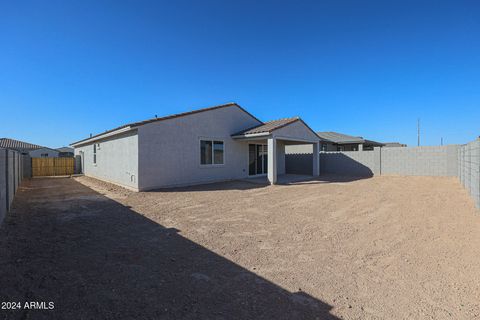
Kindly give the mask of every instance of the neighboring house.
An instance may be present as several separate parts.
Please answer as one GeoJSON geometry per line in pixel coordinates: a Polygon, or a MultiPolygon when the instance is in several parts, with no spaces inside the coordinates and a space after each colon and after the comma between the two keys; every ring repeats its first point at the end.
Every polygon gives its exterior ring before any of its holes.
{"type": "Polygon", "coordinates": [[[36,149],[29,152],[30,157],[35,158],[55,158],[59,157],[59,151],[46,147],[42,147],[37,149],[36,149]]]}
{"type": "Polygon", "coordinates": [[[365,139],[359,136],[352,136],[341,133],[335,132],[317,132],[317,134],[321,139],[321,151],[352,151],[371,150],[375,147],[381,147],[385,144],[378,142],[374,141],[365,139]]]}
{"type": "Polygon", "coordinates": [[[398,142],[386,142],[385,144],[384,142],[384,147],[407,147],[407,144],[403,144],[398,142]]]}
{"type": "MultiPolygon", "coordinates": [[[[237,104],[230,103],[222,105],[164,117],[128,124],[73,143],[75,154],[80,156],[83,174],[127,187],[134,190],[146,190],[177,186],[183,186],[251,177],[264,176],[273,184],[277,182],[277,175],[287,173],[285,167],[285,146],[293,144],[311,144],[315,150],[319,150],[319,138],[299,117],[266,122],[262,122],[237,104]]],[[[318,151],[312,162],[312,171],[315,176],[319,174],[318,151]]]]}
{"type": "MultiPolygon", "coordinates": [[[[374,147],[382,147],[385,145],[382,143],[365,139],[362,137],[356,136],[352,136],[340,133],[334,132],[316,132],[320,139],[320,151],[352,151],[373,150],[374,147]]],[[[303,154],[312,153],[312,147],[307,145],[303,146],[298,145],[296,146],[290,146],[286,149],[287,154],[303,154]]]]}
{"type": "Polygon", "coordinates": [[[59,151],[46,147],[18,140],[6,138],[0,138],[0,147],[15,150],[20,152],[23,154],[27,154],[33,157],[59,157],[59,151]]]}
{"type": "Polygon", "coordinates": [[[74,157],[74,149],[70,147],[61,147],[56,149],[59,153],[59,157],[74,157]]]}

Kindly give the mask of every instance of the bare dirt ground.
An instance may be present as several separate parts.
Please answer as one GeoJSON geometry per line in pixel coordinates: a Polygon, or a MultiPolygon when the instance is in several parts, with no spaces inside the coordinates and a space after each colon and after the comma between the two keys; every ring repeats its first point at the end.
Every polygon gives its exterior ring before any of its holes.
{"type": "Polygon", "coordinates": [[[0,229],[0,301],[55,301],[55,310],[0,310],[4,318],[39,319],[130,319],[471,319],[480,317],[480,216],[468,194],[455,179],[431,177],[381,177],[336,183],[334,178],[294,185],[266,187],[245,182],[231,182],[157,192],[135,193],[91,178],[61,179],[35,179],[23,184],[14,203],[14,209],[0,229]]]}

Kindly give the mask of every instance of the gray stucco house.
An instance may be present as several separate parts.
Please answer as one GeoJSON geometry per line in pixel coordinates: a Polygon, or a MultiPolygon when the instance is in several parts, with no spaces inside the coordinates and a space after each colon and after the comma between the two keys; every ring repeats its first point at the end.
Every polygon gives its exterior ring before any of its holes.
{"type": "MultiPolygon", "coordinates": [[[[341,133],[335,132],[315,132],[320,139],[320,151],[352,151],[373,150],[374,147],[383,147],[385,144],[376,141],[364,139],[363,137],[357,136],[353,136],[341,133]]],[[[305,145],[298,145],[294,146],[287,146],[287,154],[299,154],[312,153],[312,150],[311,146],[305,145]]]]}
{"type": "MultiPolygon", "coordinates": [[[[82,170],[85,175],[111,182],[138,191],[179,186],[183,186],[251,177],[266,176],[272,185],[277,182],[277,176],[287,173],[285,167],[285,145],[311,145],[314,150],[319,150],[319,137],[299,117],[263,122],[234,102],[222,105],[124,125],[97,135],[72,143],[76,156],[80,158],[82,170]]],[[[319,175],[319,165],[318,152],[314,152],[312,167],[313,175],[319,175]]]]}
{"type": "Polygon", "coordinates": [[[69,147],[61,147],[56,149],[59,153],[59,157],[73,157],[74,155],[74,149],[69,147]]]}
{"type": "Polygon", "coordinates": [[[321,151],[352,151],[373,150],[374,147],[381,147],[385,144],[376,141],[364,139],[363,137],[359,136],[353,136],[341,133],[335,132],[317,132],[317,134],[321,139],[321,151]]]}
{"type": "Polygon", "coordinates": [[[33,158],[39,158],[41,157],[46,158],[50,158],[59,157],[60,151],[50,148],[18,140],[7,138],[0,138],[0,147],[3,148],[15,150],[23,154],[28,155],[33,158]]]}

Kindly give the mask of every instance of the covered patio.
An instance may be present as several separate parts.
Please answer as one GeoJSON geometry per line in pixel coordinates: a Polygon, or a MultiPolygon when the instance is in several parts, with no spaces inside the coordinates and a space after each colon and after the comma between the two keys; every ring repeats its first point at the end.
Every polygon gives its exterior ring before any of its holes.
{"type": "MultiPolygon", "coordinates": [[[[290,185],[300,183],[304,183],[310,181],[317,181],[316,177],[315,177],[311,175],[293,174],[282,174],[277,176],[277,180],[276,184],[281,185],[290,185]]],[[[270,184],[269,180],[268,180],[267,176],[262,176],[258,177],[253,177],[240,180],[247,182],[260,185],[265,185],[270,184]]]]}
{"type": "Polygon", "coordinates": [[[320,171],[319,164],[319,138],[313,130],[302,120],[298,117],[267,122],[259,126],[232,135],[232,139],[244,141],[248,146],[248,158],[249,177],[254,178],[267,177],[269,184],[278,184],[278,177],[287,174],[285,164],[285,145],[296,145],[311,144],[313,147],[312,170],[312,176],[317,177],[320,171]]]}

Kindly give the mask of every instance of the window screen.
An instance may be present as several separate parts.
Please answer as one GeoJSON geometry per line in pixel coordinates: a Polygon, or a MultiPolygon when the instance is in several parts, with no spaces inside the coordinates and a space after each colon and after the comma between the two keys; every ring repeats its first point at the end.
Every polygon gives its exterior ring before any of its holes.
{"type": "Polygon", "coordinates": [[[214,157],[213,155],[214,160],[214,164],[223,164],[224,162],[224,145],[223,141],[214,141],[214,157]]]}
{"type": "Polygon", "coordinates": [[[201,140],[201,164],[203,165],[212,164],[212,141],[201,140]]]}
{"type": "Polygon", "coordinates": [[[224,141],[206,140],[200,140],[200,153],[201,165],[209,165],[216,164],[214,165],[224,164],[224,141]]]}

